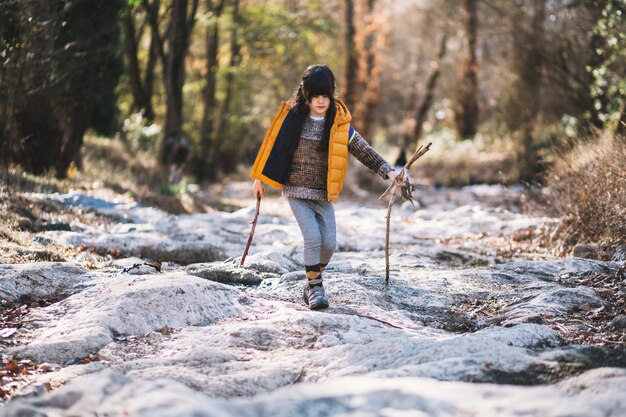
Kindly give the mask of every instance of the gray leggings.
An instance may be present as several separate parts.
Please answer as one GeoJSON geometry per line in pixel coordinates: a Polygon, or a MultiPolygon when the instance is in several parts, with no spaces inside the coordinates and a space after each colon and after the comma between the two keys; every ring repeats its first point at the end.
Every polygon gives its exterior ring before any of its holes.
{"type": "Polygon", "coordinates": [[[331,202],[323,200],[313,200],[293,198],[288,198],[289,204],[298,224],[304,239],[304,261],[305,265],[327,264],[335,251],[336,245],[336,229],[334,209],[331,202]]]}

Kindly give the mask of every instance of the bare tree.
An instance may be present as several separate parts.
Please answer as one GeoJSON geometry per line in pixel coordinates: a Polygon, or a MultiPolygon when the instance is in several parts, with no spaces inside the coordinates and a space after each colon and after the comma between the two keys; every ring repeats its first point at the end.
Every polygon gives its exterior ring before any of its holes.
{"type": "Polygon", "coordinates": [[[425,88],[425,93],[415,113],[415,124],[412,134],[407,132],[404,137],[399,156],[396,161],[395,165],[404,165],[406,160],[406,155],[412,146],[417,143],[421,137],[423,132],[423,126],[426,121],[434,99],[434,95],[438,80],[441,74],[441,63],[447,52],[447,35],[445,32],[441,40],[437,57],[437,61],[433,61],[431,65],[432,70],[429,75],[425,88]]]}
{"type": "MultiPolygon", "coordinates": [[[[191,34],[193,29],[199,0],[172,0],[166,11],[170,15],[165,36],[161,35],[159,27],[159,0],[155,0],[151,3],[147,0],[141,1],[148,14],[149,21],[155,37],[157,50],[162,63],[163,79],[166,95],[166,116],[164,133],[166,137],[182,130],[183,118],[182,112],[183,108],[183,87],[185,76],[185,61],[188,51],[191,34]]],[[[161,152],[162,163],[166,158],[166,151],[165,146],[161,152]]]]}
{"type": "Polygon", "coordinates": [[[476,134],[477,130],[479,115],[478,94],[479,94],[477,73],[478,71],[478,62],[476,53],[478,34],[478,15],[477,6],[478,0],[465,0],[467,44],[467,54],[464,62],[462,80],[459,90],[460,95],[459,102],[459,107],[456,114],[456,123],[459,134],[464,138],[471,138],[476,134]]]}
{"type": "Polygon", "coordinates": [[[352,109],[356,101],[356,96],[358,88],[359,58],[359,54],[356,45],[355,9],[353,0],[345,0],[345,22],[346,62],[344,96],[344,100],[349,109],[352,109]]]}
{"type": "Polygon", "coordinates": [[[362,62],[363,73],[361,86],[362,88],[361,97],[355,105],[356,120],[355,125],[358,131],[367,138],[369,136],[369,132],[375,121],[376,115],[376,108],[379,98],[382,68],[379,51],[383,50],[385,41],[384,35],[380,31],[382,18],[376,14],[375,10],[376,0],[366,0],[367,7],[364,20],[365,25],[363,45],[364,55],[362,62]]]}
{"type": "Polygon", "coordinates": [[[225,5],[225,0],[219,0],[217,3],[212,0],[206,0],[207,11],[211,11],[211,20],[207,28],[205,37],[206,53],[206,66],[205,85],[203,91],[203,97],[204,105],[202,117],[200,137],[200,149],[199,154],[195,159],[195,173],[199,181],[206,179],[212,174],[215,174],[214,170],[210,169],[209,158],[211,151],[216,108],[216,76],[219,64],[218,60],[219,38],[219,21],[225,5]]]}
{"type": "Polygon", "coordinates": [[[228,122],[234,90],[235,73],[241,62],[241,47],[239,39],[240,12],[239,10],[240,0],[233,0],[232,3],[233,24],[231,32],[230,47],[230,59],[225,79],[225,95],[216,129],[215,138],[212,150],[213,153],[211,167],[212,170],[211,177],[215,178],[224,164],[221,163],[222,151],[222,144],[228,128],[228,122]]]}
{"type": "MultiPolygon", "coordinates": [[[[518,111],[515,115],[519,120],[519,125],[521,129],[520,158],[520,179],[524,181],[532,181],[538,168],[537,154],[534,150],[535,130],[541,103],[542,75],[544,65],[543,52],[546,6],[547,0],[536,0],[530,10],[531,28],[530,32],[518,26],[525,21],[524,17],[519,15],[513,15],[513,38],[515,54],[514,59],[514,66],[518,75],[518,79],[515,91],[518,102],[516,107],[518,111]]],[[[522,15],[525,14],[523,7],[519,11],[522,15]]]]}
{"type": "Polygon", "coordinates": [[[67,3],[38,0],[21,1],[16,0],[0,2],[0,16],[10,13],[12,18],[4,22],[0,32],[0,44],[3,48],[2,83],[0,89],[3,159],[19,164],[25,169],[36,174],[54,171],[59,178],[65,177],[72,163],[81,164],[80,151],[85,133],[90,127],[103,134],[110,134],[114,130],[116,97],[115,90],[122,68],[120,57],[119,28],[117,24],[122,5],[122,1],[113,1],[101,4],[89,0],[67,3]]]}
{"type": "MultiPolygon", "coordinates": [[[[148,59],[142,71],[139,55],[139,44],[142,38],[146,22],[140,22],[139,31],[136,27],[136,18],[138,11],[136,7],[129,7],[123,16],[122,21],[124,32],[124,48],[127,64],[127,68],[128,76],[133,97],[133,110],[143,110],[144,117],[150,122],[154,120],[154,111],[152,105],[152,101],[154,81],[154,70],[157,60],[157,53],[155,36],[153,30],[151,36],[151,41],[148,53],[148,59]]],[[[154,0],[157,5],[159,0],[154,0]]]]}

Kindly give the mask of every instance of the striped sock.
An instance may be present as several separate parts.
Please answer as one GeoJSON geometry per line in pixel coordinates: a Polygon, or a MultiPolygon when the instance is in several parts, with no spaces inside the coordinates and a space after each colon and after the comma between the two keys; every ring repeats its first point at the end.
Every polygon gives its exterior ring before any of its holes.
{"type": "Polygon", "coordinates": [[[323,273],[327,265],[326,263],[321,263],[320,266],[320,272],[322,272],[323,273]]]}
{"type": "Polygon", "coordinates": [[[322,281],[321,274],[320,264],[315,264],[317,265],[305,265],[305,270],[309,285],[313,286],[316,285],[322,285],[322,281]]]}

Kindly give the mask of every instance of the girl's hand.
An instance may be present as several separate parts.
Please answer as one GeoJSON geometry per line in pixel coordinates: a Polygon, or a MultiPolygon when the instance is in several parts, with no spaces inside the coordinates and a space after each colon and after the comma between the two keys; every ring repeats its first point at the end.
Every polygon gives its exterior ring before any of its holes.
{"type": "Polygon", "coordinates": [[[395,185],[400,186],[402,185],[402,178],[398,178],[400,177],[400,173],[394,170],[392,170],[387,173],[387,177],[390,181],[391,183],[395,185]]]}
{"type": "Polygon", "coordinates": [[[265,189],[264,185],[261,181],[257,180],[255,180],[252,188],[253,194],[254,197],[257,198],[257,195],[263,198],[265,189]]]}

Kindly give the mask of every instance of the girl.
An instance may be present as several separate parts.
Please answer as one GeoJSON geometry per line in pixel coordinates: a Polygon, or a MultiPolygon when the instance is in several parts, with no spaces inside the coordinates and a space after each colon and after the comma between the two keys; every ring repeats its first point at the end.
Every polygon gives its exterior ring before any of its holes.
{"type": "Polygon", "coordinates": [[[298,88],[290,100],[282,103],[265,135],[250,175],[254,179],[253,196],[264,196],[264,183],[282,189],[282,195],[286,196],[304,239],[304,263],[308,281],[304,289],[304,302],[313,310],[329,307],[323,285],[322,274],[336,247],[336,234],[335,217],[332,202],[339,196],[346,174],[349,152],[371,170],[394,183],[398,174],[350,125],[351,115],[342,101],[335,96],[335,77],[326,65],[312,65],[305,70],[298,88]]]}

